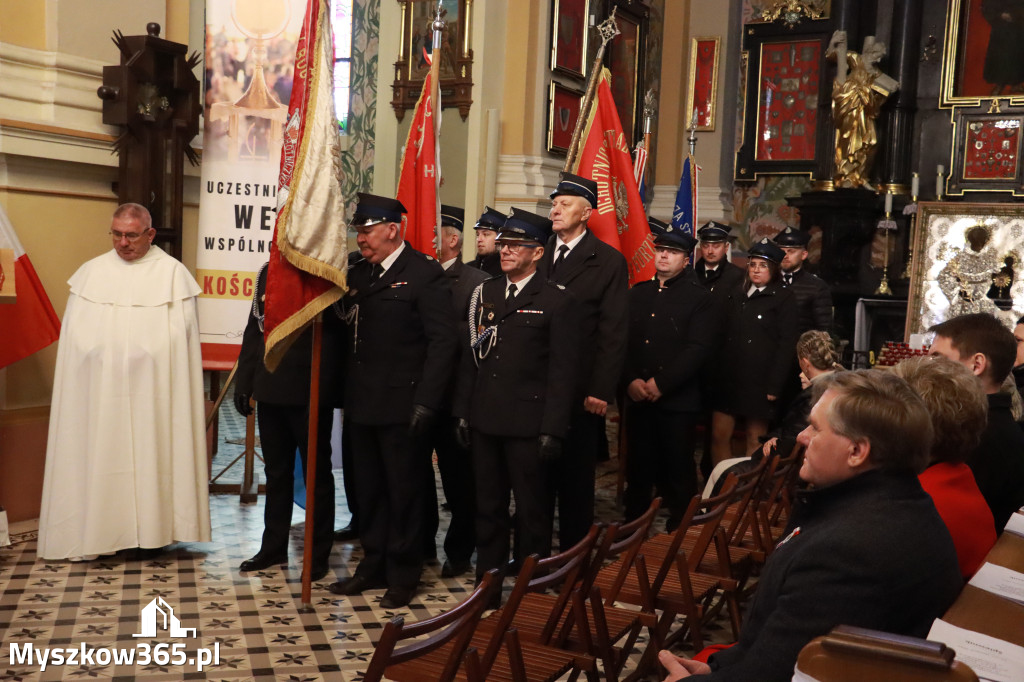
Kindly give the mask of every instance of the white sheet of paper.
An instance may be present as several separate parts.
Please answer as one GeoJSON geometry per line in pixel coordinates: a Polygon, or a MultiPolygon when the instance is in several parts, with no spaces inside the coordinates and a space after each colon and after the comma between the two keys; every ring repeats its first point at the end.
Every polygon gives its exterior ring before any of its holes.
{"type": "Polygon", "coordinates": [[[1024,513],[1015,513],[1010,516],[1004,530],[1011,532],[1019,536],[1024,536],[1024,513]]]}
{"type": "Polygon", "coordinates": [[[1024,604],[1024,573],[1020,573],[1001,566],[989,563],[985,563],[976,573],[969,582],[970,585],[983,589],[1020,604],[1024,604]]]}
{"type": "Polygon", "coordinates": [[[980,679],[995,682],[1018,682],[1024,678],[1024,648],[986,635],[954,626],[939,619],[935,619],[927,637],[928,640],[944,643],[955,651],[955,659],[971,667],[980,679]]]}

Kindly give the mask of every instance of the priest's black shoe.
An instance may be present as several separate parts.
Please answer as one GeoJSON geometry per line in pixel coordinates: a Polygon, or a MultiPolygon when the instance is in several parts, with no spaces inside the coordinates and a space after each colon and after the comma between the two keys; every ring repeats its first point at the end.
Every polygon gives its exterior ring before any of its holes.
{"type": "Polygon", "coordinates": [[[470,560],[456,560],[448,559],[443,563],[441,570],[441,576],[445,578],[451,578],[460,576],[470,571],[472,567],[470,560]]]}
{"type": "Polygon", "coordinates": [[[334,531],[334,536],[333,538],[335,542],[344,542],[358,539],[358,533],[355,527],[351,523],[349,525],[334,531]]]}
{"type": "Polygon", "coordinates": [[[355,595],[360,594],[366,590],[378,589],[386,586],[382,580],[377,580],[358,575],[340,580],[328,586],[328,590],[334,594],[345,595],[355,595]]]}
{"type": "Polygon", "coordinates": [[[407,606],[411,601],[415,594],[415,588],[390,587],[385,593],[380,603],[381,608],[388,609],[394,609],[407,606]]]}
{"type": "Polygon", "coordinates": [[[242,562],[239,567],[240,571],[245,572],[261,570],[277,565],[284,565],[288,563],[288,558],[286,554],[265,554],[261,552],[255,555],[251,558],[242,562]]]}

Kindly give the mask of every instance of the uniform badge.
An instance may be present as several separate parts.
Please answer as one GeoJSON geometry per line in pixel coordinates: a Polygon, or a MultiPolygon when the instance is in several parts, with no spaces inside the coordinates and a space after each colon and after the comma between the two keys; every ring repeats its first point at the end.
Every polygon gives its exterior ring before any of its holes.
{"type": "Polygon", "coordinates": [[[488,321],[492,321],[494,319],[495,315],[493,311],[489,312],[488,311],[487,318],[488,321]]]}

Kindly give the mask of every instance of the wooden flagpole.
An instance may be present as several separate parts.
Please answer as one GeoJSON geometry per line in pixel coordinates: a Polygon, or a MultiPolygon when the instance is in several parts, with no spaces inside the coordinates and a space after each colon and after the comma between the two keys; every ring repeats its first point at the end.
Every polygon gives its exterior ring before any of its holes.
{"type": "Polygon", "coordinates": [[[435,172],[434,176],[435,188],[435,222],[437,258],[440,263],[441,257],[440,251],[442,238],[442,231],[440,215],[440,185],[441,173],[439,143],[441,132],[440,125],[441,109],[440,66],[442,58],[442,38],[445,24],[442,18],[442,0],[438,0],[435,18],[432,24],[433,37],[431,59],[431,111],[433,120],[435,147],[435,172]]]}
{"type": "Polygon", "coordinates": [[[612,11],[608,18],[597,27],[602,40],[591,69],[591,74],[585,96],[580,108],[580,113],[575,126],[563,168],[563,172],[571,172],[577,158],[581,135],[593,101],[600,76],[603,59],[607,44],[620,33],[615,20],[615,14],[618,7],[613,7],[612,11]]]}
{"type": "Polygon", "coordinates": [[[315,492],[317,470],[318,431],[319,415],[322,342],[322,311],[314,318],[313,329],[309,405],[308,437],[306,456],[306,505],[301,600],[303,609],[311,610],[311,582],[312,556],[314,540],[315,492]]]}

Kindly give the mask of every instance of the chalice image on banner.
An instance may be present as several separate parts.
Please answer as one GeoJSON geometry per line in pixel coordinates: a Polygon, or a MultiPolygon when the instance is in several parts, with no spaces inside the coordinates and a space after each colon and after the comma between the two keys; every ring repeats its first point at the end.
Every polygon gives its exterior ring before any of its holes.
{"type": "Polygon", "coordinates": [[[267,86],[264,70],[267,60],[267,43],[284,31],[290,21],[291,9],[289,0],[235,0],[232,9],[232,20],[241,33],[249,39],[248,60],[252,73],[248,87],[240,98],[233,103],[221,102],[212,104],[210,117],[212,121],[228,119],[229,160],[275,158],[280,156],[283,136],[282,132],[288,111],[287,103],[281,103],[267,86]],[[240,126],[245,127],[240,135],[240,126]]]}

